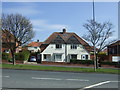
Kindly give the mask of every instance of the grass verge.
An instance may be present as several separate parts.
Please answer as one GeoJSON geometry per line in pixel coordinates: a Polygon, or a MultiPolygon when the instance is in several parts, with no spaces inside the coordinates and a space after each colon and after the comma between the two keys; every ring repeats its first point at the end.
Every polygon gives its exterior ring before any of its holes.
{"type": "MultiPolygon", "coordinates": [[[[43,66],[29,65],[23,65],[25,64],[21,65],[17,64],[18,65],[6,64],[2,64],[2,68],[16,69],[20,69],[33,70],[42,70],[55,71],[60,71],[73,72],[88,72],[102,73],[107,73],[116,74],[120,74],[119,70],[117,69],[97,69],[97,71],[95,72],[93,68],[86,68],[72,67],[63,67],[49,66],[43,66]]],[[[1,68],[1,64],[0,66],[1,68]]]]}

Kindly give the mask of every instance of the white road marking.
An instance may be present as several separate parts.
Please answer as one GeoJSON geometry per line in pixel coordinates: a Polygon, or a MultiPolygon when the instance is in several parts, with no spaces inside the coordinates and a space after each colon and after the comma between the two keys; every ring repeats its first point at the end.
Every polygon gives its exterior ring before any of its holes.
{"type": "Polygon", "coordinates": [[[104,81],[106,82],[101,82],[96,84],[85,87],[82,89],[78,89],[81,90],[82,90],[95,87],[103,84],[110,83],[112,81],[104,81]]]}
{"type": "Polygon", "coordinates": [[[90,80],[78,79],[65,79],[53,78],[44,78],[32,77],[32,79],[36,79],[47,80],[65,80],[78,81],[88,81],[90,80]]]}
{"type": "Polygon", "coordinates": [[[36,79],[47,80],[61,80],[63,79],[51,78],[42,78],[32,77],[32,79],[36,79]]]}
{"type": "Polygon", "coordinates": [[[9,78],[11,76],[0,76],[0,77],[4,77],[9,78]]]}
{"type": "Polygon", "coordinates": [[[90,80],[78,79],[67,79],[65,80],[77,81],[88,81],[90,80]]]}

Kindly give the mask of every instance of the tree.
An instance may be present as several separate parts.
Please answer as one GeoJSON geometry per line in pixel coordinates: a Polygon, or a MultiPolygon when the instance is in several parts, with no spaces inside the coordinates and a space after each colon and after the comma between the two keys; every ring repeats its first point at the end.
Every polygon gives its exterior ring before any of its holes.
{"type": "Polygon", "coordinates": [[[111,41],[109,41],[109,39],[112,35],[113,34],[112,27],[113,29],[113,24],[109,22],[99,23],[97,21],[93,20],[88,20],[88,23],[84,24],[83,27],[88,30],[87,31],[86,35],[83,36],[83,38],[91,44],[94,48],[94,58],[95,72],[97,67],[98,69],[98,61],[97,57],[98,53],[102,51],[103,49],[109,45],[111,41]]]}
{"type": "Polygon", "coordinates": [[[7,47],[10,49],[12,56],[13,61],[13,65],[15,65],[15,59],[14,55],[15,57],[14,53],[16,52],[16,50],[18,47],[23,45],[27,43],[34,37],[34,33],[31,21],[25,17],[20,14],[10,14],[6,15],[8,14],[3,14],[2,17],[2,29],[3,33],[6,37],[6,41],[5,39],[7,47]]]}

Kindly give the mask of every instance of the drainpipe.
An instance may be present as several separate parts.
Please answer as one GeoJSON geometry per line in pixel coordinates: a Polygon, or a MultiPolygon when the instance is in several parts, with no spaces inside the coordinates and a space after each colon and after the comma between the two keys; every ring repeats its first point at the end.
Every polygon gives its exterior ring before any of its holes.
{"type": "Polygon", "coordinates": [[[65,42],[65,62],[67,62],[67,44],[65,42]]]}

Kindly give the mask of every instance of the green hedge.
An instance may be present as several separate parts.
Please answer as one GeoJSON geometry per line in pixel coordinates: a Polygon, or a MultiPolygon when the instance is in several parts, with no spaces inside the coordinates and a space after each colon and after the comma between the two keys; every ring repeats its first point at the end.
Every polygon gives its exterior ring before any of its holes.
{"type": "MultiPolygon", "coordinates": [[[[92,60],[72,60],[74,59],[70,60],[70,63],[79,64],[94,64],[94,61],[92,60]]],[[[120,64],[117,63],[119,62],[111,62],[103,61],[99,63],[102,65],[108,65],[119,66],[120,64]]]]}
{"type": "Polygon", "coordinates": [[[118,62],[110,62],[104,61],[99,63],[103,64],[101,65],[118,65],[118,62]]]}
{"type": "Polygon", "coordinates": [[[5,60],[9,60],[9,53],[2,53],[2,59],[5,60]]]}
{"type": "Polygon", "coordinates": [[[70,63],[79,64],[94,64],[94,61],[92,60],[76,60],[72,59],[71,58],[70,63]]]}
{"type": "Polygon", "coordinates": [[[29,59],[30,53],[29,51],[23,51],[19,53],[15,53],[15,58],[16,60],[20,60],[25,61],[29,59]]]}

